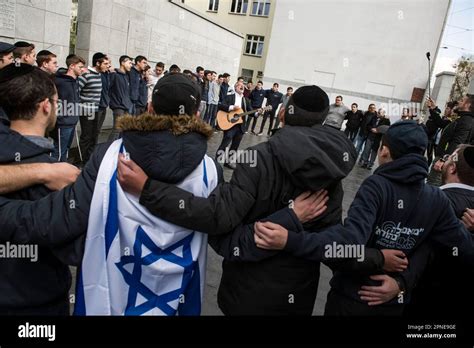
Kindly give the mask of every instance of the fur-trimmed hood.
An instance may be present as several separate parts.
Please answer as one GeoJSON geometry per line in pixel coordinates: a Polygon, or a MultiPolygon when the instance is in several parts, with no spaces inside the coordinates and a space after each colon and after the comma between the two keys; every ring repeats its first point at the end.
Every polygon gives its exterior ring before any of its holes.
{"type": "Polygon", "coordinates": [[[213,134],[212,128],[199,119],[188,115],[176,116],[164,116],[149,114],[145,114],[138,116],[131,116],[127,115],[120,118],[117,123],[117,127],[122,130],[125,149],[133,160],[143,169],[150,178],[169,183],[179,183],[195,170],[202,160],[207,150],[207,141],[213,134]]]}
{"type": "Polygon", "coordinates": [[[117,121],[117,127],[124,132],[131,131],[143,131],[148,132],[169,130],[173,135],[177,136],[189,133],[194,132],[204,135],[208,139],[213,135],[213,131],[211,127],[196,117],[185,115],[175,116],[157,115],[146,113],[139,116],[124,115],[117,121]]]}

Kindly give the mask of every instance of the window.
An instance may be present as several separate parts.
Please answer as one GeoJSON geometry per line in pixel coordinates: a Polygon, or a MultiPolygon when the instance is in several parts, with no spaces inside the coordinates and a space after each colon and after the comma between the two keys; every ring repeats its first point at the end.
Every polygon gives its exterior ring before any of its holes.
{"type": "Polygon", "coordinates": [[[209,2],[208,11],[217,12],[218,10],[219,4],[219,0],[209,0],[209,2]]]}
{"type": "Polygon", "coordinates": [[[230,13],[242,14],[246,14],[247,12],[248,4],[248,0],[232,0],[231,9],[230,13]]]}
{"type": "Polygon", "coordinates": [[[264,38],[263,36],[251,35],[247,35],[247,41],[246,46],[245,53],[249,55],[260,56],[263,54],[264,38]]]}
{"type": "Polygon", "coordinates": [[[270,10],[270,0],[254,0],[252,6],[252,15],[261,16],[269,16],[270,10]]]}
{"type": "Polygon", "coordinates": [[[242,71],[241,76],[244,77],[244,81],[248,81],[247,82],[253,79],[253,75],[254,71],[249,69],[244,69],[243,67],[242,71]]]}

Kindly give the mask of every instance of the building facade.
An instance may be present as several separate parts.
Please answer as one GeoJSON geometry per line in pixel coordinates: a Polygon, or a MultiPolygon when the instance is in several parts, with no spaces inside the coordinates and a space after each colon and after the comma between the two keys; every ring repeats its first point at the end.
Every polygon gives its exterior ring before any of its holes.
{"type": "Polygon", "coordinates": [[[26,41],[34,44],[37,52],[45,49],[55,53],[58,57],[58,61],[60,65],[64,65],[69,52],[70,40],[71,14],[72,4],[71,0],[56,1],[54,0],[32,1],[24,0],[0,0],[0,41],[13,43],[17,41],[26,41]]]}
{"type": "Polygon", "coordinates": [[[431,52],[431,66],[433,70],[450,6],[450,0],[388,0],[384,1],[372,0],[314,0],[310,1],[278,0],[272,26],[272,39],[269,44],[265,70],[265,82],[280,82],[282,89],[289,85],[296,87],[303,85],[314,84],[321,86],[330,96],[332,103],[337,95],[342,95],[347,106],[356,101],[364,110],[372,102],[385,107],[389,115],[396,119],[401,110],[400,103],[411,103],[413,99],[423,100],[423,90],[427,88],[429,72],[426,53],[431,52]],[[418,98],[411,98],[417,93],[418,98]]]}
{"type": "Polygon", "coordinates": [[[276,0],[184,0],[185,5],[195,9],[214,21],[242,34],[245,39],[240,60],[238,76],[243,76],[247,82],[250,78],[255,82],[263,78],[265,74],[265,66],[271,34],[273,17],[275,12],[276,0]]]}

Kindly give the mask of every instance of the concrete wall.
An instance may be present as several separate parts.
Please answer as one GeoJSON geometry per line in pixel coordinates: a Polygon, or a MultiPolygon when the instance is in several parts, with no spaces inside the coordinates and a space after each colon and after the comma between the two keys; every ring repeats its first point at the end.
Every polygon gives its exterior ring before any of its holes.
{"type": "Polygon", "coordinates": [[[436,101],[438,106],[444,111],[444,106],[449,100],[450,93],[455,79],[456,74],[452,72],[442,72],[437,74],[433,90],[432,91],[432,98],[436,101]]]}
{"type": "Polygon", "coordinates": [[[257,72],[261,71],[265,73],[265,66],[271,35],[272,24],[276,0],[271,0],[269,17],[257,16],[251,15],[252,11],[252,5],[253,1],[250,0],[246,15],[230,13],[231,9],[232,0],[220,0],[217,13],[208,10],[209,0],[186,0],[185,4],[203,13],[209,18],[238,32],[243,34],[246,39],[246,34],[263,36],[265,40],[262,58],[244,54],[245,46],[242,47],[242,53],[241,62],[238,75],[242,75],[242,69],[248,69],[254,71],[253,79],[255,83],[257,79],[257,72]]]}
{"type": "Polygon", "coordinates": [[[317,84],[324,88],[333,99],[338,93],[346,97],[346,105],[358,100],[363,102],[362,108],[366,108],[370,102],[382,103],[410,101],[414,87],[426,88],[428,77],[428,67],[425,53],[430,51],[432,58],[436,55],[450,1],[426,0],[387,0],[383,1],[369,0],[316,0],[312,1],[292,0],[279,0],[276,4],[271,40],[266,64],[266,81],[268,85],[274,81],[287,85],[317,84]]]}
{"type": "Polygon", "coordinates": [[[124,54],[134,57],[140,54],[145,56],[152,62],[163,61],[167,68],[172,64],[177,64],[183,69],[194,69],[199,65],[221,72],[227,71],[232,74],[237,74],[240,59],[240,55],[243,39],[240,35],[219,26],[178,4],[165,0],[81,0],[79,4],[78,17],[78,34],[76,52],[90,59],[94,53],[100,51],[109,55],[112,59],[113,66],[117,67],[119,57],[124,54]]]}
{"type": "Polygon", "coordinates": [[[0,40],[12,43],[20,40],[34,43],[36,47],[36,52],[43,49],[47,49],[58,55],[59,65],[65,65],[65,60],[69,52],[72,0],[0,0],[0,6],[2,9],[0,16],[0,40]]]}

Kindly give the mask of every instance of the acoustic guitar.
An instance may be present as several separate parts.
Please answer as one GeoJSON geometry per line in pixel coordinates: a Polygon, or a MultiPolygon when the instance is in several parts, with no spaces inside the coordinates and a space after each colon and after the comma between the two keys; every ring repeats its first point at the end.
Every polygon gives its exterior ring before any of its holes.
{"type": "Polygon", "coordinates": [[[243,113],[241,108],[231,111],[227,112],[223,111],[219,111],[217,115],[217,123],[220,129],[225,131],[230,129],[235,126],[244,123],[243,118],[248,115],[254,114],[258,112],[260,115],[268,111],[273,110],[271,105],[264,108],[258,109],[243,113]]]}

